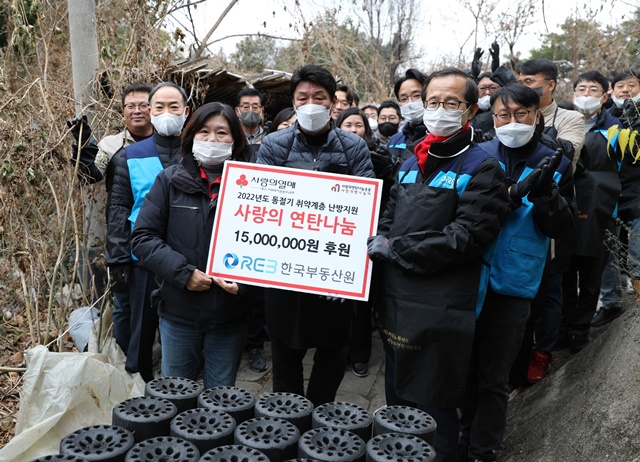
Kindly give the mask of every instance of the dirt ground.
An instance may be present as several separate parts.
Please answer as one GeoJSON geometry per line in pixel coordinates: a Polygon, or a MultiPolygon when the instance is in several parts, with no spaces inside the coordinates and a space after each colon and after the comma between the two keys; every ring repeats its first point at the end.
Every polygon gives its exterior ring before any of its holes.
{"type": "Polygon", "coordinates": [[[4,320],[0,325],[0,367],[6,369],[15,368],[15,371],[8,370],[0,372],[0,448],[5,446],[15,433],[15,424],[17,411],[19,407],[19,396],[22,374],[19,370],[25,367],[23,352],[26,346],[28,336],[21,334],[19,320],[4,320]]]}

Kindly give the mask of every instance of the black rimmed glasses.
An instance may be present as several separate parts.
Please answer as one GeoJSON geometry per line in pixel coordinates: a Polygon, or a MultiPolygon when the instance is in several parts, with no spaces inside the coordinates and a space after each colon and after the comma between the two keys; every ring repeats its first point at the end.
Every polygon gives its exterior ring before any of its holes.
{"type": "Polygon", "coordinates": [[[424,103],[425,109],[430,110],[435,110],[439,108],[437,107],[441,106],[446,110],[458,110],[462,104],[470,105],[467,101],[463,101],[455,99],[451,99],[443,101],[429,100],[424,103]]]}
{"type": "Polygon", "coordinates": [[[509,123],[515,117],[516,122],[520,123],[527,122],[528,115],[533,111],[529,110],[523,110],[518,110],[513,113],[503,112],[498,113],[493,115],[499,122],[504,123],[509,123]]]}
{"type": "Polygon", "coordinates": [[[135,104],[137,103],[128,103],[124,105],[124,108],[130,111],[132,111],[136,110],[136,108],[142,111],[146,110],[150,107],[148,103],[146,102],[135,104]]]}

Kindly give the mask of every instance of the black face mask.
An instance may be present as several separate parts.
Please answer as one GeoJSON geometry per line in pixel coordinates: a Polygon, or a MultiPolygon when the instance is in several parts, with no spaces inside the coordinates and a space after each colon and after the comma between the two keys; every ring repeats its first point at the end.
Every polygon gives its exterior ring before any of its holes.
{"type": "Polygon", "coordinates": [[[384,123],[380,123],[378,126],[378,130],[380,134],[386,137],[390,137],[398,132],[399,124],[400,123],[385,122],[384,123]]]}
{"type": "Polygon", "coordinates": [[[239,118],[242,124],[246,127],[251,128],[255,128],[260,124],[261,120],[261,115],[250,110],[240,114],[239,118]]]}

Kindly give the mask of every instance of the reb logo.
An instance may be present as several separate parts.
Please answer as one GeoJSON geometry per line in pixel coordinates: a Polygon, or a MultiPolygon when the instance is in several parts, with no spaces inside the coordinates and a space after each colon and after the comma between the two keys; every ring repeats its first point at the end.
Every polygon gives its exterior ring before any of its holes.
{"type": "Polygon", "coordinates": [[[232,253],[227,253],[223,258],[223,260],[224,264],[227,269],[231,269],[235,268],[238,264],[239,261],[238,256],[232,253]]]}
{"type": "Polygon", "coordinates": [[[236,184],[240,186],[241,188],[248,185],[248,182],[245,174],[241,174],[238,180],[236,180],[236,184]]]}

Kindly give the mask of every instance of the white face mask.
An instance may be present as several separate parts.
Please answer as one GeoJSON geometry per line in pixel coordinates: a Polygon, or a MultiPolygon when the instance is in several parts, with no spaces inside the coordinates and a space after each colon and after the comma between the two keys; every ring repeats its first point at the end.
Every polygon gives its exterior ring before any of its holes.
{"type": "Polygon", "coordinates": [[[378,126],[378,124],[377,120],[370,118],[368,120],[371,130],[373,131],[377,130],[378,126]]]}
{"type": "Polygon", "coordinates": [[[151,123],[159,134],[165,136],[172,136],[179,135],[181,132],[185,122],[185,113],[177,115],[166,112],[157,116],[151,115],[151,123]]]}
{"type": "Polygon", "coordinates": [[[532,139],[535,129],[535,119],[532,125],[517,123],[512,123],[499,127],[495,127],[496,136],[503,145],[512,148],[516,148],[524,146],[532,139]]]}
{"type": "Polygon", "coordinates": [[[601,106],[601,98],[590,96],[580,96],[574,98],[574,106],[576,110],[585,115],[592,114],[597,111],[598,111],[601,106]]]}
{"type": "Polygon", "coordinates": [[[478,99],[478,105],[481,110],[486,111],[490,108],[490,101],[491,95],[486,95],[478,99]]]}
{"type": "Polygon", "coordinates": [[[638,93],[638,94],[632,97],[631,98],[631,99],[634,103],[639,101],[640,99],[640,93],[638,93]]]}
{"type": "Polygon", "coordinates": [[[619,99],[612,94],[611,96],[614,103],[616,107],[621,108],[625,100],[626,99],[619,99]]]}
{"type": "Polygon", "coordinates": [[[330,118],[330,110],[324,106],[315,104],[305,104],[296,109],[297,121],[303,130],[311,134],[317,133],[324,129],[329,122],[330,118]]]}
{"type": "Polygon", "coordinates": [[[192,150],[193,155],[199,165],[208,166],[216,166],[222,164],[232,156],[233,143],[214,142],[210,142],[194,140],[192,150]]]}
{"type": "Polygon", "coordinates": [[[416,125],[420,123],[423,118],[423,114],[425,113],[424,106],[422,101],[415,101],[406,104],[400,107],[402,116],[406,120],[408,120],[410,124],[416,125]]]}
{"type": "Polygon", "coordinates": [[[425,110],[424,113],[423,120],[428,132],[436,136],[450,136],[460,131],[462,127],[462,115],[470,109],[465,111],[457,110],[446,110],[439,106],[436,110],[425,110]]]}

